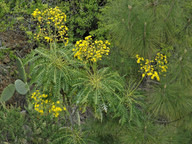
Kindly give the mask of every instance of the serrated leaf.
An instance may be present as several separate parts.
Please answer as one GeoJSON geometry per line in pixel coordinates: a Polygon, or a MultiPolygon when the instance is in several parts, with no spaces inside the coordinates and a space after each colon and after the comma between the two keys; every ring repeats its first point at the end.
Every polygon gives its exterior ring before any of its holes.
{"type": "Polygon", "coordinates": [[[23,95],[25,95],[28,91],[29,89],[28,85],[21,80],[19,79],[18,78],[15,82],[15,87],[17,92],[23,95]]]}
{"type": "Polygon", "coordinates": [[[15,87],[14,84],[9,84],[3,91],[1,95],[1,97],[0,101],[3,101],[4,102],[10,99],[13,95],[15,91],[15,87]]]}

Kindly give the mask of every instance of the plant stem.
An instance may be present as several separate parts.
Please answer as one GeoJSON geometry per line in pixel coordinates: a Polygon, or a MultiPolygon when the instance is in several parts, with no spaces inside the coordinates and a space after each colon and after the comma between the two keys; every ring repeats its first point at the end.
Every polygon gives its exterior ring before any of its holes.
{"type": "Polygon", "coordinates": [[[128,96],[131,96],[134,92],[139,86],[143,80],[143,76],[142,78],[137,85],[130,93],[128,96]]]}
{"type": "Polygon", "coordinates": [[[93,73],[94,74],[96,74],[97,68],[97,63],[95,62],[94,61],[92,65],[93,73]]]}

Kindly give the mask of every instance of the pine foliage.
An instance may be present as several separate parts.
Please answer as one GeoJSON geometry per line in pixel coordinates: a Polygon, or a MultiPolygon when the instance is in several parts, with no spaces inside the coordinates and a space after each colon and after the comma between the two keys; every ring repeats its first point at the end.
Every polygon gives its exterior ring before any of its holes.
{"type": "Polygon", "coordinates": [[[179,84],[181,83],[170,83],[168,79],[165,79],[158,85],[151,86],[151,90],[149,96],[147,96],[147,100],[149,111],[150,111],[156,116],[162,116],[168,119],[169,120],[174,120],[179,119],[186,115],[187,115],[191,112],[192,104],[192,98],[191,91],[189,88],[185,88],[185,90],[182,85],[179,84]]]}
{"type": "Polygon", "coordinates": [[[171,131],[172,133],[174,129],[160,125],[155,124],[151,122],[145,117],[145,116],[137,118],[135,117],[134,121],[131,122],[124,125],[120,125],[116,119],[112,119],[106,118],[102,122],[94,120],[89,120],[85,126],[85,130],[86,130],[90,131],[89,136],[100,144],[168,144],[173,143],[175,142],[176,132],[170,134],[171,131]]]}
{"type": "Polygon", "coordinates": [[[118,1],[113,1],[103,10],[104,16],[102,20],[107,23],[106,24],[105,28],[107,28],[111,34],[112,39],[117,46],[122,49],[127,53],[135,56],[137,54],[150,57],[156,53],[160,44],[160,43],[164,43],[168,41],[174,41],[174,37],[178,30],[182,28],[183,24],[183,13],[178,1],[169,1],[171,0],[165,2],[164,0],[158,1],[152,1],[146,0],[142,1],[136,0],[132,0],[128,1],[124,0],[116,0],[118,1]]]}

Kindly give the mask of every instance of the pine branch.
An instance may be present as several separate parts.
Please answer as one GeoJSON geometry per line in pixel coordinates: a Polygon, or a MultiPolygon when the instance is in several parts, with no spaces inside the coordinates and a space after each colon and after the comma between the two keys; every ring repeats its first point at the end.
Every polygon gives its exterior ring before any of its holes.
{"type": "Polygon", "coordinates": [[[187,114],[186,115],[172,121],[168,121],[166,124],[166,125],[179,121],[183,119],[191,114],[192,114],[192,112],[191,112],[187,114]]]}
{"type": "Polygon", "coordinates": [[[175,0],[173,0],[170,8],[167,16],[164,20],[164,22],[166,22],[170,15],[173,9],[175,2],[175,0]]]}

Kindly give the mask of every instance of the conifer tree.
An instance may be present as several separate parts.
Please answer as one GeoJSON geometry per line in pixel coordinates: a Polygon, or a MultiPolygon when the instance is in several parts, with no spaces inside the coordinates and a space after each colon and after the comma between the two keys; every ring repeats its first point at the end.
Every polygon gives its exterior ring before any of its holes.
{"type": "MultiPolygon", "coordinates": [[[[127,69],[123,75],[127,75],[129,68],[125,67],[125,63],[129,63],[133,60],[136,54],[138,54],[145,58],[154,59],[157,52],[159,52],[167,56],[168,64],[167,72],[165,77],[161,77],[160,81],[152,80],[148,77],[145,77],[143,82],[140,88],[144,91],[146,99],[142,102],[147,106],[137,107],[134,108],[145,113],[148,123],[152,122],[157,128],[159,124],[170,131],[171,135],[173,136],[162,143],[179,143],[182,139],[183,135],[185,135],[184,131],[186,131],[190,134],[192,134],[191,124],[192,95],[190,90],[192,77],[191,72],[192,63],[191,56],[192,45],[191,24],[192,7],[190,7],[192,3],[188,1],[170,0],[167,1],[163,0],[117,0],[115,1],[110,1],[106,7],[102,11],[104,15],[101,19],[103,24],[100,30],[107,29],[107,34],[109,34],[114,45],[112,53],[111,63],[120,56],[115,55],[115,52],[121,53],[121,58],[124,62],[121,59],[118,64],[120,69],[121,68],[127,69]],[[127,58],[127,55],[131,58],[126,62],[127,58]],[[171,133],[172,130],[175,133],[171,133]]],[[[191,138],[187,139],[185,136],[182,143],[190,143],[191,138]]],[[[143,143],[142,141],[138,141],[136,140],[129,143],[143,143]]],[[[131,135],[131,133],[127,133],[127,139],[131,135]]],[[[140,79],[140,76],[136,75],[136,79],[140,79]]],[[[132,67],[132,71],[134,71],[135,67],[132,67]]],[[[134,128],[139,127],[136,124],[134,128]]],[[[147,144],[151,142],[143,142],[147,144]]],[[[153,143],[158,143],[157,141],[153,143]]]]}

